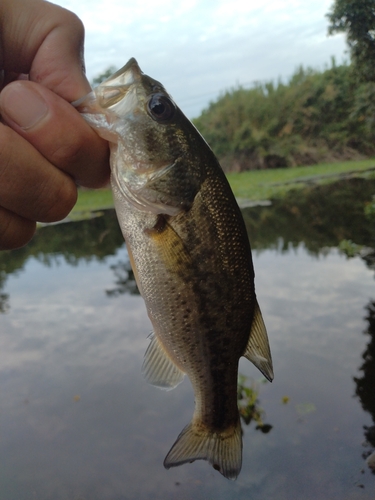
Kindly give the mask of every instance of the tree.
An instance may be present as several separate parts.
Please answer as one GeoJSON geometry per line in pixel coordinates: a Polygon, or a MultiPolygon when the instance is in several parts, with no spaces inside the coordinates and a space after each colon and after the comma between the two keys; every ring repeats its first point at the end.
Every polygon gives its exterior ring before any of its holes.
{"type": "Polygon", "coordinates": [[[335,0],[330,12],[326,15],[330,22],[328,33],[332,34],[341,32],[345,32],[347,41],[350,51],[351,58],[356,75],[360,81],[375,81],[375,0],[335,0]]]}

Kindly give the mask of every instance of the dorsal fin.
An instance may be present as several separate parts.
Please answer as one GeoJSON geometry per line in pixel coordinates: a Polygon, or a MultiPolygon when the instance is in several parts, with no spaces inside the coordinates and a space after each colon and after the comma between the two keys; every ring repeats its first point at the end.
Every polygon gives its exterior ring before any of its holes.
{"type": "Polygon", "coordinates": [[[273,372],[273,367],[267,332],[258,303],[256,300],[254,314],[249,340],[243,355],[245,357],[253,363],[263,374],[271,383],[274,377],[273,372]]]}

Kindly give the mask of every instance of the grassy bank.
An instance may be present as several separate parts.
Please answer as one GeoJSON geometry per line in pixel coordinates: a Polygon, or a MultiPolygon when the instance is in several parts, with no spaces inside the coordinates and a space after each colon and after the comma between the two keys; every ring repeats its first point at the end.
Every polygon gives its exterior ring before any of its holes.
{"type": "Polygon", "coordinates": [[[91,190],[79,190],[78,195],[78,199],[76,204],[71,213],[71,214],[85,212],[89,212],[94,210],[98,210],[105,209],[113,207],[113,203],[112,192],[108,187],[103,189],[91,190]]]}
{"type": "Polygon", "coordinates": [[[375,176],[375,158],[366,160],[341,162],[329,164],[320,164],[311,166],[282,169],[275,169],[241,172],[243,173],[233,173],[226,175],[229,181],[236,198],[254,201],[263,200],[268,200],[276,197],[281,196],[291,189],[296,189],[315,184],[323,184],[333,182],[342,177],[351,176],[375,176]]]}
{"type": "MultiPolygon", "coordinates": [[[[361,161],[351,161],[328,164],[322,164],[306,167],[262,170],[228,174],[228,179],[235,195],[239,200],[254,201],[267,200],[282,195],[291,189],[300,188],[310,184],[320,184],[332,182],[343,176],[355,175],[360,176],[375,176],[375,158],[361,161]]],[[[80,190],[77,203],[71,214],[71,218],[79,218],[92,211],[113,207],[112,194],[110,188],[97,190],[80,190]]]]}

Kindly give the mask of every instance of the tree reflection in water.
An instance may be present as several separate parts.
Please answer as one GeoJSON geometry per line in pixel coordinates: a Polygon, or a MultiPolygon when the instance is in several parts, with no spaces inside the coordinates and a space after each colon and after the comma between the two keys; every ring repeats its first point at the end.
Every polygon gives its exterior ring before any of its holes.
{"type": "MultiPolygon", "coordinates": [[[[326,252],[328,248],[337,248],[343,240],[351,240],[355,245],[368,247],[375,253],[374,246],[375,230],[374,217],[365,217],[365,212],[372,200],[375,189],[375,179],[354,178],[340,181],[336,183],[291,192],[283,198],[274,200],[270,206],[245,209],[243,214],[251,239],[253,250],[258,251],[276,248],[280,251],[287,251],[290,246],[296,247],[302,243],[311,254],[318,255],[326,252]]],[[[63,258],[71,266],[78,265],[81,261],[104,260],[107,256],[115,254],[124,244],[114,210],[107,210],[92,219],[40,228],[35,237],[27,246],[17,250],[0,252],[0,313],[6,311],[9,304],[9,296],[3,292],[8,274],[21,272],[29,259],[34,258],[49,267],[55,260],[63,258]]],[[[110,297],[127,292],[136,293],[133,275],[127,262],[120,262],[112,268],[116,278],[116,288],[108,293],[110,297]]],[[[371,252],[361,256],[369,267],[374,265],[374,257],[371,252]]]]}
{"type": "Polygon", "coordinates": [[[134,295],[138,295],[140,294],[137,286],[133,270],[129,261],[119,261],[118,263],[110,266],[114,273],[116,278],[115,283],[116,287],[112,289],[106,290],[107,296],[112,297],[116,297],[122,294],[127,293],[134,295]]]}
{"type": "MultiPolygon", "coordinates": [[[[358,378],[354,378],[356,385],[356,394],[360,400],[363,409],[367,412],[369,412],[373,421],[373,425],[369,426],[364,426],[364,430],[365,440],[364,445],[366,450],[363,454],[363,458],[366,459],[375,452],[375,301],[372,301],[366,306],[367,312],[366,320],[368,321],[368,327],[364,333],[370,336],[369,342],[362,356],[364,361],[360,369],[363,373],[363,376],[358,378]]],[[[375,470],[372,469],[373,474],[375,474],[375,470]]]]}
{"type": "MultiPolygon", "coordinates": [[[[9,308],[9,295],[5,293],[0,293],[0,313],[6,313],[9,308]]],[[[0,276],[0,290],[5,280],[3,280],[0,276]]]]}
{"type": "Polygon", "coordinates": [[[375,190],[375,179],[354,178],[341,180],[336,183],[291,191],[281,198],[273,200],[271,205],[244,209],[243,213],[246,225],[248,229],[253,250],[260,251],[268,249],[275,249],[286,252],[291,248],[296,248],[302,243],[309,253],[317,256],[325,253],[330,248],[337,248],[343,240],[349,240],[356,245],[374,250],[375,230],[375,214],[368,213],[367,208],[372,201],[375,190]]]}
{"type": "Polygon", "coordinates": [[[81,262],[103,261],[109,256],[115,254],[124,244],[123,238],[120,231],[114,210],[109,210],[94,215],[92,219],[69,223],[50,225],[40,228],[29,244],[22,248],[10,251],[0,251],[0,313],[6,312],[10,305],[9,295],[4,293],[7,277],[21,273],[31,259],[35,259],[47,267],[51,267],[54,262],[58,262],[62,259],[71,266],[78,266],[81,262]]]}

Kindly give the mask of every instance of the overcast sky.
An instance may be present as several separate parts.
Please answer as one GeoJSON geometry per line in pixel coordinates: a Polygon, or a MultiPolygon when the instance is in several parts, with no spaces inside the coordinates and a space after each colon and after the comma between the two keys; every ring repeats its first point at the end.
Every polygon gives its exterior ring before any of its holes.
{"type": "Polygon", "coordinates": [[[73,11],[82,19],[86,30],[85,52],[87,73],[90,80],[112,65],[118,68],[124,65],[130,57],[136,57],[141,68],[145,73],[162,82],[188,117],[198,116],[202,110],[223,91],[239,84],[249,86],[251,82],[290,77],[299,65],[310,66],[321,70],[329,64],[333,55],[339,64],[348,58],[343,35],[327,36],[328,21],[325,16],[333,4],[333,0],[148,0],[55,0],[56,3],[73,11]]]}

